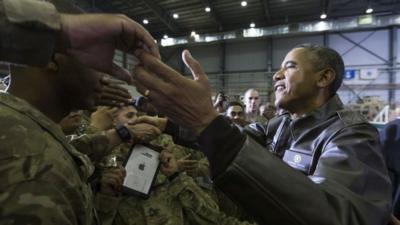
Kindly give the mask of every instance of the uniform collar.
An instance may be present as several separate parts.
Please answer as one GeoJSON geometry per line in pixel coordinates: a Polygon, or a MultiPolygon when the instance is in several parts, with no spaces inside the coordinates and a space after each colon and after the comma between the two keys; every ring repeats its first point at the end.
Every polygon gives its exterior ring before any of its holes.
{"type": "Polygon", "coordinates": [[[42,113],[33,106],[26,101],[11,94],[7,93],[0,93],[0,100],[1,104],[5,105],[11,108],[28,117],[34,121],[43,128],[60,137],[64,137],[65,136],[62,131],[60,127],[57,124],[42,113]]]}
{"type": "Polygon", "coordinates": [[[26,101],[11,94],[2,92],[4,93],[0,93],[0,105],[10,108],[27,117],[33,121],[44,130],[46,131],[64,147],[70,154],[73,157],[78,161],[83,172],[83,177],[85,180],[92,174],[94,169],[86,155],[84,155],[76,150],[69,142],[65,135],[62,131],[60,126],[50,119],[37,109],[26,101]],[[84,169],[81,165],[84,165],[84,169]]]}

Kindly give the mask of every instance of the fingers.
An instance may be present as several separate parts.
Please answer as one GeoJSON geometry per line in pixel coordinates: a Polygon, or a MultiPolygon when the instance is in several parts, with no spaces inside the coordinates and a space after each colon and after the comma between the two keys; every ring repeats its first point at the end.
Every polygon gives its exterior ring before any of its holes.
{"type": "Polygon", "coordinates": [[[151,35],[144,27],[139,24],[139,30],[142,32],[136,32],[137,39],[142,41],[145,45],[147,49],[145,50],[149,50],[151,54],[155,57],[159,59],[161,59],[161,57],[158,46],[156,42],[151,35]]]}
{"type": "Polygon", "coordinates": [[[133,81],[133,85],[136,87],[137,92],[138,92],[144,96],[145,96],[146,89],[147,91],[148,89],[146,87],[134,79],[133,81]]]}
{"type": "MultiPolygon", "coordinates": [[[[146,108],[142,108],[141,110],[147,113],[150,110],[157,110],[157,112],[161,112],[162,113],[164,108],[163,107],[169,106],[171,105],[167,103],[169,102],[164,101],[166,94],[156,92],[159,90],[152,90],[151,90],[147,96],[148,102],[149,102],[146,108]],[[155,109],[151,108],[149,107],[155,107],[155,109]]],[[[145,94],[146,90],[150,90],[143,85],[135,82],[136,90],[143,95],[145,94]]],[[[165,88],[164,90],[160,90],[161,91],[165,91],[165,88]]]]}
{"type": "Polygon", "coordinates": [[[125,88],[115,84],[110,84],[108,85],[103,87],[104,91],[104,92],[112,94],[117,95],[126,99],[128,99],[132,98],[132,97],[127,89],[125,89],[125,88]]]}
{"type": "Polygon", "coordinates": [[[120,107],[126,104],[124,102],[120,102],[115,100],[105,99],[99,99],[97,100],[96,101],[96,105],[99,106],[105,106],[116,107],[120,107]]]}
{"type": "Polygon", "coordinates": [[[103,107],[102,111],[103,109],[109,116],[113,116],[119,109],[118,107],[103,107]]]}
{"type": "Polygon", "coordinates": [[[120,166],[116,168],[114,168],[108,169],[103,172],[102,178],[105,177],[114,177],[119,179],[117,180],[123,180],[126,174],[126,172],[124,168],[120,166]]]}
{"type": "Polygon", "coordinates": [[[96,101],[96,105],[106,106],[115,107],[120,107],[128,104],[129,103],[129,99],[121,97],[120,96],[107,93],[103,93],[100,97],[101,98],[96,101]]]}
{"type": "Polygon", "coordinates": [[[189,51],[185,49],[182,53],[182,59],[187,67],[190,69],[193,76],[194,80],[200,80],[200,81],[204,80],[208,80],[200,64],[197,60],[193,58],[189,51]]]}
{"type": "Polygon", "coordinates": [[[115,169],[111,169],[106,171],[102,174],[101,181],[100,181],[102,185],[111,187],[112,189],[116,190],[120,190],[122,186],[124,178],[126,174],[125,170],[124,169],[116,168],[115,169]]]}
{"type": "Polygon", "coordinates": [[[142,123],[140,124],[136,124],[132,125],[128,124],[126,125],[130,131],[134,134],[135,138],[136,138],[142,141],[148,141],[153,139],[162,133],[161,132],[156,126],[155,126],[148,124],[142,123]]]}
{"type": "Polygon", "coordinates": [[[114,63],[113,62],[111,69],[111,73],[110,75],[118,79],[126,81],[129,84],[133,83],[132,82],[132,76],[129,72],[129,71],[121,67],[114,63]]]}
{"type": "Polygon", "coordinates": [[[160,155],[160,157],[161,165],[166,169],[172,166],[170,164],[172,161],[173,157],[174,157],[172,153],[168,151],[162,151],[160,155]]]}
{"type": "Polygon", "coordinates": [[[111,129],[111,128],[113,125],[113,115],[117,112],[118,108],[114,107],[112,108],[104,106],[100,107],[99,106],[95,112],[91,114],[90,120],[91,126],[93,126],[101,130],[111,129]]]}
{"type": "Polygon", "coordinates": [[[183,171],[193,171],[197,170],[198,166],[198,160],[190,160],[184,159],[188,156],[186,156],[179,160],[178,161],[178,165],[180,170],[183,171]]]}
{"type": "MultiPolygon", "coordinates": [[[[161,59],[161,58],[158,47],[155,41],[151,35],[143,26],[136,22],[125,16],[122,24],[123,26],[122,30],[124,31],[122,40],[125,42],[120,44],[125,44],[131,42],[131,40],[135,40],[135,42],[140,42],[144,43],[147,47],[149,51],[153,56],[158,58],[161,59]]],[[[135,53],[133,52],[137,46],[131,45],[129,46],[122,46],[124,49],[130,51],[130,53],[135,53]]]]}
{"type": "MultiPolygon", "coordinates": [[[[136,50],[135,54],[141,62],[143,66],[146,70],[156,74],[156,76],[160,78],[166,82],[173,83],[185,78],[182,75],[176,71],[162,62],[161,60],[142,50],[136,50]]],[[[135,72],[134,79],[140,79],[138,75],[135,72]]]]}
{"type": "Polygon", "coordinates": [[[97,105],[111,106],[115,106],[119,107],[128,104],[131,98],[131,96],[129,92],[124,88],[116,84],[112,83],[111,82],[109,78],[105,77],[100,81],[104,84],[101,91],[100,97],[96,102],[97,105]]]}
{"type": "Polygon", "coordinates": [[[156,75],[152,74],[152,73],[141,66],[136,66],[134,70],[134,83],[140,93],[144,95],[144,92],[149,89],[152,90],[164,90],[168,87],[166,83],[156,75]]]}
{"type": "Polygon", "coordinates": [[[156,117],[148,116],[142,116],[138,118],[133,122],[136,124],[140,123],[144,123],[149,124],[155,126],[160,129],[160,131],[164,132],[167,123],[167,119],[165,118],[156,117]]]}
{"type": "Polygon", "coordinates": [[[156,126],[157,126],[157,121],[155,120],[159,117],[147,116],[140,116],[140,118],[139,116],[135,122],[135,124],[141,123],[145,123],[150,124],[156,126]]]}
{"type": "Polygon", "coordinates": [[[198,162],[197,160],[180,160],[181,165],[182,165],[186,167],[197,166],[198,162]]]}
{"type": "Polygon", "coordinates": [[[186,160],[191,157],[192,154],[190,153],[180,159],[181,160],[186,160]]]}

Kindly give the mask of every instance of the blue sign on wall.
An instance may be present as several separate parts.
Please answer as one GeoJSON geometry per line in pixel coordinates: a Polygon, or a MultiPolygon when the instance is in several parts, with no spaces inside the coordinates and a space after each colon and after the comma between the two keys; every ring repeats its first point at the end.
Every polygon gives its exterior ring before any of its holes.
{"type": "Polygon", "coordinates": [[[354,69],[347,69],[345,70],[344,79],[346,80],[350,80],[355,78],[356,74],[356,70],[354,69]]]}

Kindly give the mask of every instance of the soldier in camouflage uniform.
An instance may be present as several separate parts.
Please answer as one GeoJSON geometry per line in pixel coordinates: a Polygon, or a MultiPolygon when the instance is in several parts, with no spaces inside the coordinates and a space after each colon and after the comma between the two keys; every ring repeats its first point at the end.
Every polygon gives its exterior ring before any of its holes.
{"type": "Polygon", "coordinates": [[[202,152],[183,146],[175,144],[171,136],[167,134],[162,134],[156,139],[150,143],[154,145],[159,146],[172,152],[177,159],[178,167],[179,171],[184,171],[190,176],[194,178],[199,177],[209,177],[209,164],[207,159],[202,152]]]}
{"type": "Polygon", "coordinates": [[[158,138],[151,143],[165,148],[174,153],[175,157],[177,158],[178,168],[179,171],[184,171],[188,175],[193,178],[196,184],[201,187],[203,191],[207,194],[216,202],[217,202],[220,210],[221,211],[228,216],[236,218],[240,220],[248,220],[252,221],[252,219],[245,213],[243,209],[238,206],[227,196],[222,192],[214,188],[212,181],[209,176],[209,163],[207,159],[202,152],[191,149],[191,148],[175,144],[174,143],[171,136],[166,134],[162,134],[158,138]]]}
{"type": "MultiPolygon", "coordinates": [[[[202,189],[205,192],[216,202],[218,203],[219,209],[222,212],[227,216],[232,217],[237,219],[235,220],[241,220],[254,221],[246,214],[243,209],[238,206],[227,196],[213,187],[212,181],[208,181],[204,182],[197,177],[195,177],[199,175],[205,177],[199,177],[203,179],[209,176],[209,171],[208,160],[204,158],[203,154],[200,152],[184,146],[174,144],[173,139],[170,135],[164,134],[157,139],[152,142],[152,144],[157,145],[169,150],[175,154],[179,165],[179,160],[191,161],[191,165],[196,165],[194,170],[189,169],[189,173],[195,181],[202,189]],[[185,159],[189,153],[191,158],[193,154],[195,160],[189,159],[185,159]],[[201,162],[204,160],[206,162],[201,162]]],[[[165,125],[167,120],[164,118],[153,118],[144,116],[137,119],[141,122],[145,122],[155,124],[157,124],[162,130],[165,125]]],[[[178,169],[181,171],[183,169],[178,169]]]]}
{"type": "Polygon", "coordinates": [[[63,132],[67,135],[71,135],[76,134],[76,133],[78,129],[81,125],[83,120],[83,111],[81,110],[77,110],[71,112],[65,117],[60,121],[59,125],[60,125],[63,132]]]}
{"type": "MultiPolygon", "coordinates": [[[[96,203],[104,225],[110,224],[119,225],[160,225],[169,224],[173,225],[194,224],[224,224],[228,225],[243,224],[251,224],[246,222],[241,222],[232,217],[228,217],[221,213],[215,201],[198,186],[191,177],[183,173],[176,174],[178,171],[176,159],[168,150],[164,150],[162,154],[170,156],[169,160],[161,160],[165,163],[167,161],[172,165],[165,166],[165,164],[161,164],[161,171],[158,175],[155,182],[152,187],[152,191],[150,197],[146,199],[130,195],[111,196],[100,193],[97,196],[96,203]]],[[[126,147],[121,147],[112,152],[120,160],[127,156],[121,156],[128,153],[126,147]]]]}
{"type": "MultiPolygon", "coordinates": [[[[143,199],[136,196],[121,194],[117,192],[104,194],[102,190],[96,195],[96,205],[103,224],[125,225],[142,224],[152,225],[171,224],[177,225],[182,224],[249,224],[245,222],[242,223],[235,219],[227,217],[219,211],[218,206],[212,198],[207,194],[195,183],[193,179],[184,173],[178,173],[178,165],[175,159],[171,152],[182,155],[186,155],[186,153],[178,150],[174,151],[175,146],[172,141],[171,137],[167,135],[162,135],[150,144],[165,148],[166,155],[170,154],[173,160],[167,160],[174,165],[172,170],[163,169],[163,163],[161,166],[161,172],[157,175],[156,180],[152,187],[152,191],[149,199],[143,199]]],[[[111,155],[107,157],[103,165],[105,166],[114,164],[115,160],[120,166],[128,154],[130,146],[125,144],[114,149],[111,155]]],[[[113,123],[125,123],[126,121],[117,120],[113,123]]]]}
{"type": "MultiPolygon", "coordinates": [[[[143,199],[139,197],[130,195],[120,195],[119,188],[115,188],[115,183],[121,183],[121,178],[114,174],[111,175],[109,166],[120,166],[129,153],[130,143],[125,143],[113,149],[112,154],[105,158],[101,166],[105,167],[103,171],[103,175],[101,180],[114,180],[113,188],[110,189],[100,181],[100,191],[96,197],[96,205],[103,224],[147,224],[151,225],[164,224],[187,224],[189,221],[194,224],[216,224],[224,215],[220,213],[216,204],[190,177],[183,173],[173,179],[168,179],[168,175],[164,174],[162,169],[158,175],[155,182],[152,187],[152,192],[149,199],[143,199]],[[108,190],[106,191],[102,190],[105,186],[108,190]]],[[[136,118],[136,110],[130,106],[126,106],[112,113],[113,121],[102,121],[103,124],[110,124],[114,125],[130,123],[134,123],[136,118]]],[[[175,147],[170,136],[162,135],[150,143],[171,150],[175,147]]],[[[227,224],[234,224],[231,220],[239,222],[232,218],[226,218],[227,224]]],[[[117,167],[110,170],[112,170],[120,175],[122,174],[117,167]]],[[[99,116],[102,118],[112,118],[109,116],[99,116]]],[[[101,127],[108,128],[108,125],[101,127]]],[[[177,173],[177,163],[175,168],[177,173]]]]}
{"type": "Polygon", "coordinates": [[[2,180],[0,187],[0,224],[82,224],[86,225],[93,224],[93,212],[92,193],[87,182],[94,169],[88,157],[78,151],[70,145],[59,127],[56,123],[73,108],[90,108],[94,92],[87,92],[80,88],[92,88],[100,77],[98,73],[92,73],[71,57],[61,54],[56,56],[57,68],[48,68],[12,67],[11,71],[13,82],[9,90],[11,94],[0,93],[0,119],[1,123],[0,132],[1,141],[0,150],[0,176],[2,180]],[[86,80],[79,85],[73,83],[65,83],[64,79],[78,80],[80,76],[86,76],[86,80]],[[64,88],[76,93],[67,96],[60,94],[64,88]],[[58,78],[50,79],[50,73],[58,78]],[[60,108],[60,103],[68,107],[60,108]],[[76,98],[80,98],[85,101],[76,101],[76,98]],[[41,86],[44,82],[48,86],[41,86]]]}
{"type": "MultiPolygon", "coordinates": [[[[1,47],[1,59],[19,63],[43,67],[24,67],[12,66],[11,73],[13,81],[9,90],[10,94],[0,92],[0,153],[0,224],[37,225],[72,224],[87,225],[94,224],[94,217],[92,193],[87,182],[93,171],[93,167],[88,157],[78,151],[68,143],[57,123],[73,109],[92,108],[95,100],[99,82],[100,74],[82,64],[75,58],[65,53],[66,49],[57,45],[57,50],[63,50],[64,54],[54,52],[56,37],[60,38],[62,34],[66,42],[71,44],[70,36],[64,32],[78,27],[74,25],[61,33],[61,17],[51,4],[41,1],[1,0],[0,21],[3,29],[1,47]],[[40,46],[36,41],[45,44],[40,46]]],[[[114,53],[116,47],[108,42],[111,38],[113,43],[125,43],[124,39],[133,39],[135,32],[139,32],[137,38],[146,38],[152,49],[156,49],[154,42],[144,29],[129,21],[125,25],[131,28],[126,30],[110,29],[110,32],[102,32],[103,40],[107,40],[107,48],[97,48],[98,52],[90,56],[85,51],[86,61],[93,63],[100,58],[103,65],[112,65],[112,57],[104,57],[107,49],[114,53]],[[115,36],[123,35],[131,37],[122,39],[115,40],[115,36]]],[[[103,22],[106,16],[112,25],[129,20],[120,16],[103,15],[103,22]]],[[[71,16],[63,18],[63,23],[70,22],[72,18],[89,18],[84,16],[71,16]]],[[[91,42],[91,48],[95,49],[105,43],[91,42]]],[[[88,49],[75,42],[74,47],[88,49]]],[[[95,19],[101,20],[101,16],[98,15],[90,18],[95,19]]],[[[77,25],[89,24],[96,25],[87,21],[77,25]]],[[[96,21],[101,27],[105,28],[102,22],[96,21]]],[[[100,36],[95,31],[91,36],[100,36]]],[[[128,42],[135,47],[135,41],[128,42]]],[[[73,53],[78,56],[82,50],[73,53]]],[[[72,48],[66,45],[62,47],[72,48]]]]}
{"type": "Polygon", "coordinates": [[[151,142],[151,144],[162,147],[173,153],[177,161],[178,167],[178,171],[184,172],[189,176],[193,178],[196,184],[200,186],[205,192],[211,196],[214,201],[218,202],[217,196],[213,188],[212,181],[209,176],[209,164],[207,159],[202,152],[183,146],[175,144],[171,136],[167,134],[162,134],[156,139],[151,142]]]}

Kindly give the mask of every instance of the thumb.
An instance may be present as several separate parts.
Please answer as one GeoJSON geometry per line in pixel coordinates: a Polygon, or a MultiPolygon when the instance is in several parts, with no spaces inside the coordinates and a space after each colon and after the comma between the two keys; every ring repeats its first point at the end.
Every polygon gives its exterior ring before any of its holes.
{"type": "Polygon", "coordinates": [[[200,64],[197,60],[193,58],[189,51],[186,48],[182,53],[182,59],[186,66],[190,69],[193,76],[194,80],[207,80],[207,78],[200,64]]]}

